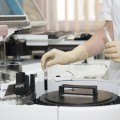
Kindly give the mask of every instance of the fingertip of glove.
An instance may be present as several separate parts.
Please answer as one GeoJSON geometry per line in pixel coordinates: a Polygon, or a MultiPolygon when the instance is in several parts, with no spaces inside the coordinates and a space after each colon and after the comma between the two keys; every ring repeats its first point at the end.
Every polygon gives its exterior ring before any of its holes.
{"type": "Polygon", "coordinates": [[[43,71],[45,68],[41,63],[41,67],[43,71]]]}
{"type": "Polygon", "coordinates": [[[41,67],[43,71],[45,68],[45,62],[41,60],[41,67]]]}
{"type": "Polygon", "coordinates": [[[105,46],[106,48],[111,47],[117,46],[116,45],[115,41],[110,41],[106,43],[105,46]]]}
{"type": "Polygon", "coordinates": [[[49,61],[46,66],[49,67],[55,65],[55,62],[53,61],[49,61]]]}

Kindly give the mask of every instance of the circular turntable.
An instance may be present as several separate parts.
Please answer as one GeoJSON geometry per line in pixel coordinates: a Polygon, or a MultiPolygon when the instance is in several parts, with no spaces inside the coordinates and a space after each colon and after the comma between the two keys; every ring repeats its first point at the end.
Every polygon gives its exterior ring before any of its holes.
{"type": "Polygon", "coordinates": [[[59,85],[59,89],[60,90],[51,92],[41,95],[38,100],[38,104],[50,105],[61,106],[96,106],[105,105],[116,104],[118,100],[118,96],[116,94],[106,91],[101,90],[97,90],[97,86],[92,86],[70,85],[64,84],[60,86],[59,85]]]}

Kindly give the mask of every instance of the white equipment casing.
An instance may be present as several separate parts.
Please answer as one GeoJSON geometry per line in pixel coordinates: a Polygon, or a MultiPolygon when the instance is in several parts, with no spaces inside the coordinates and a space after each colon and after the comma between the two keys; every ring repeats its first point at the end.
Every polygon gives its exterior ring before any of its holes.
{"type": "MultiPolygon", "coordinates": [[[[9,120],[7,119],[14,120],[23,120],[21,119],[36,120],[60,120],[99,120],[120,120],[120,114],[119,116],[120,110],[120,104],[113,105],[99,106],[80,107],[60,106],[39,105],[10,105],[9,102],[1,101],[0,104],[0,119],[5,120],[9,120]]],[[[48,70],[48,73],[50,72],[51,73],[53,69],[57,70],[56,71],[56,74],[53,70],[54,74],[49,74],[48,75],[49,78],[48,83],[48,92],[58,90],[58,86],[62,85],[63,84],[84,85],[97,85],[98,89],[101,90],[112,92],[120,96],[120,89],[119,82],[117,81],[111,81],[105,80],[101,78],[91,79],[84,79],[76,80],[78,79],[68,80],[69,81],[65,80],[64,81],[60,80],[58,81],[56,77],[55,77],[58,72],[60,74],[59,69],[51,68],[51,69],[48,70]]],[[[25,73],[31,74],[32,71],[28,68],[32,68],[37,70],[36,72],[38,73],[36,80],[36,88],[37,98],[41,95],[45,93],[44,88],[44,80],[43,71],[38,69],[37,69],[40,65],[40,63],[36,63],[35,65],[34,63],[35,68],[34,68],[31,66],[24,66],[23,72],[24,70],[28,72],[25,73]]],[[[63,71],[66,69],[62,69],[63,71]]],[[[64,73],[66,76],[65,72],[64,73]]]]}

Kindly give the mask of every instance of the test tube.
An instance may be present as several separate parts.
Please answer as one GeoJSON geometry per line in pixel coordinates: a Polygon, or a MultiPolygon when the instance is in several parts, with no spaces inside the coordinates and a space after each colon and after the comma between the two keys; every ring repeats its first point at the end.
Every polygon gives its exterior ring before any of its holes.
{"type": "Polygon", "coordinates": [[[48,77],[47,68],[45,68],[44,73],[44,87],[45,93],[47,93],[48,87],[48,77]]]}

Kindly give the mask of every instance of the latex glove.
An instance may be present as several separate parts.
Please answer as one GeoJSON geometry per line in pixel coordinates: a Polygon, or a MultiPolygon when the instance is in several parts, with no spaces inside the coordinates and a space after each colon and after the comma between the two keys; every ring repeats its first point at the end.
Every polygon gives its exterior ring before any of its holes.
{"type": "Polygon", "coordinates": [[[88,57],[88,53],[84,45],[81,45],[77,47],[71,51],[65,52],[60,50],[54,49],[44,54],[41,59],[41,66],[43,69],[47,66],[48,67],[56,64],[60,64],[62,65],[71,63],[83,60],[87,58],[88,57]]]}
{"type": "Polygon", "coordinates": [[[105,45],[105,49],[104,50],[105,56],[109,58],[115,62],[120,62],[120,42],[118,41],[109,41],[111,42],[107,42],[105,45]]]}

